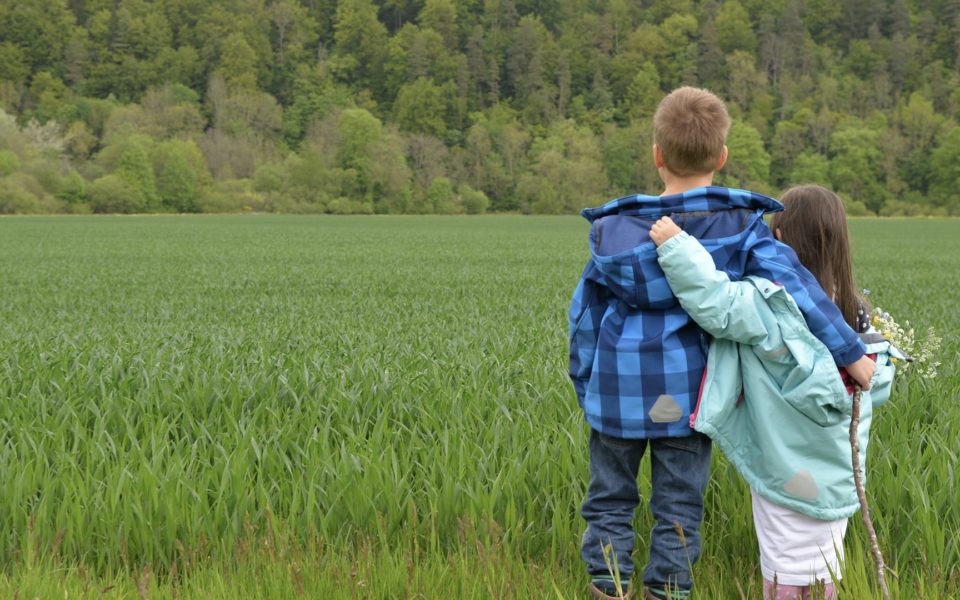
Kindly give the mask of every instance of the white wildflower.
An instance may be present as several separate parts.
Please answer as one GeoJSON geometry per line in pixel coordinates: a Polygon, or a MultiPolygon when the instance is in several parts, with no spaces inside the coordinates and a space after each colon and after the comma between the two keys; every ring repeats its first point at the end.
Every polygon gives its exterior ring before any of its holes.
{"type": "Polygon", "coordinates": [[[913,364],[913,371],[920,377],[928,379],[934,378],[941,363],[936,358],[942,341],[933,328],[928,328],[923,339],[918,339],[915,330],[907,320],[903,326],[897,323],[889,313],[878,307],[871,312],[871,324],[875,329],[896,347],[912,358],[912,362],[905,362],[897,366],[900,371],[905,371],[913,364]]]}

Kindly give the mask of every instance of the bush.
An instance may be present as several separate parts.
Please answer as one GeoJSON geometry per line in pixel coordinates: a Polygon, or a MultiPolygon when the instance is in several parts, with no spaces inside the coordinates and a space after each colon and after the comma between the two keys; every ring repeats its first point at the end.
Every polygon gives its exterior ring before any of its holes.
{"type": "Polygon", "coordinates": [[[199,202],[199,209],[206,213],[267,212],[269,205],[266,198],[252,190],[250,180],[244,179],[230,179],[217,182],[213,188],[205,192],[199,202]]]}
{"type": "Polygon", "coordinates": [[[37,197],[26,189],[10,185],[8,180],[4,180],[0,182],[0,214],[26,214],[40,212],[40,203],[37,197]]]}
{"type": "Polygon", "coordinates": [[[466,213],[474,215],[479,214],[484,214],[488,209],[490,205],[490,201],[486,195],[481,191],[474,189],[468,185],[462,184],[458,189],[462,205],[466,213]]]}
{"type": "Polygon", "coordinates": [[[284,190],[287,186],[289,180],[289,176],[283,166],[275,164],[264,164],[257,168],[254,174],[253,181],[253,189],[258,192],[272,192],[284,190]]]}
{"type": "Polygon", "coordinates": [[[12,174],[20,169],[20,162],[16,154],[9,150],[0,150],[0,177],[4,177],[12,174]]]}
{"type": "Polygon", "coordinates": [[[438,177],[433,180],[427,193],[427,201],[434,214],[454,214],[462,212],[462,208],[457,203],[457,196],[449,179],[445,177],[438,177]]]}
{"type": "Polygon", "coordinates": [[[845,211],[848,216],[869,216],[873,214],[862,201],[854,200],[844,193],[838,193],[838,195],[841,199],[844,205],[845,211]]]}
{"type": "Polygon", "coordinates": [[[110,174],[96,180],[89,185],[87,192],[91,209],[97,213],[134,213],[143,211],[146,207],[146,200],[140,188],[131,185],[118,175],[110,174]]]}
{"type": "Polygon", "coordinates": [[[371,203],[358,201],[345,198],[337,198],[328,203],[327,210],[333,214],[374,214],[373,206],[371,203]]]}
{"type": "Polygon", "coordinates": [[[204,188],[208,187],[211,181],[203,155],[192,141],[169,140],[155,147],[153,154],[153,167],[156,174],[156,188],[164,208],[182,213],[199,212],[199,201],[204,188]]]}
{"type": "Polygon", "coordinates": [[[57,188],[55,194],[57,198],[69,204],[76,204],[84,202],[86,198],[86,182],[82,176],[76,171],[71,170],[67,175],[60,178],[57,182],[57,188]]]}

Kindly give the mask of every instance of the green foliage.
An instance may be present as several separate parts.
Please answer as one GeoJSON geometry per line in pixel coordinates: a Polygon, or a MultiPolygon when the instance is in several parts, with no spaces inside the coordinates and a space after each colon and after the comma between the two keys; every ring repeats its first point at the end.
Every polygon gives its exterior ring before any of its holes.
{"type": "Polygon", "coordinates": [[[639,120],[651,119],[663,95],[660,90],[660,78],[655,65],[648,61],[643,64],[630,83],[627,92],[627,113],[632,119],[639,120]]]}
{"type": "Polygon", "coordinates": [[[447,130],[445,116],[450,112],[449,99],[454,90],[452,85],[438,86],[429,79],[421,77],[411,84],[401,87],[394,106],[396,124],[401,130],[417,133],[423,133],[443,138],[447,130]]]}
{"type": "Polygon", "coordinates": [[[490,201],[482,191],[476,190],[466,184],[462,184],[458,189],[458,193],[460,197],[463,208],[466,213],[471,215],[484,214],[488,209],[490,205],[490,201]]]}
{"type": "Polygon", "coordinates": [[[457,203],[458,198],[449,179],[445,177],[438,177],[432,181],[427,192],[427,201],[431,209],[431,212],[437,214],[455,214],[463,211],[463,207],[457,203]]]}
{"type": "Polygon", "coordinates": [[[5,177],[19,170],[21,165],[19,159],[15,153],[9,150],[0,150],[0,177],[5,177]]]}
{"type": "Polygon", "coordinates": [[[573,211],[585,203],[597,198],[597,190],[605,190],[609,186],[602,166],[602,154],[598,140],[588,128],[578,126],[569,120],[554,125],[547,137],[535,141],[531,153],[536,158],[529,172],[521,176],[517,193],[524,211],[544,214],[556,214],[573,211]]]}
{"type": "Polygon", "coordinates": [[[361,88],[376,90],[381,88],[384,54],[387,47],[388,35],[386,28],[377,18],[377,9],[370,0],[343,0],[337,4],[334,27],[337,52],[336,57],[337,61],[333,66],[336,74],[345,80],[354,81],[361,88]]]}
{"type": "Polygon", "coordinates": [[[100,213],[131,213],[142,212],[147,209],[147,200],[144,196],[143,191],[138,186],[132,185],[120,175],[110,174],[97,179],[90,184],[87,189],[87,195],[92,211],[100,213]]]}
{"type": "Polygon", "coordinates": [[[218,71],[223,75],[228,87],[232,90],[257,90],[256,71],[257,56],[241,33],[233,33],[225,40],[218,71]]]}
{"type": "Polygon", "coordinates": [[[931,187],[931,195],[937,204],[946,208],[950,214],[957,214],[960,210],[960,126],[955,126],[941,136],[942,140],[941,145],[931,154],[931,161],[933,168],[933,173],[931,187]]]}
{"type": "Polygon", "coordinates": [[[723,181],[728,183],[732,187],[762,191],[766,188],[770,169],[770,157],[764,148],[762,139],[758,131],[751,126],[741,121],[734,121],[729,132],[727,143],[728,149],[728,158],[723,171],[723,181]]]}
{"type": "Polygon", "coordinates": [[[718,33],[720,49],[727,54],[738,50],[753,53],[757,45],[757,40],[752,30],[749,16],[738,0],[732,0],[723,3],[718,11],[715,22],[718,33]]]}
{"type": "Polygon", "coordinates": [[[0,44],[0,80],[16,83],[22,83],[30,75],[31,71],[30,66],[26,64],[24,52],[16,45],[9,41],[5,41],[0,44]]]}
{"type": "Polygon", "coordinates": [[[815,184],[818,182],[828,181],[830,172],[830,160],[825,156],[809,151],[805,151],[796,157],[788,179],[788,183],[796,185],[807,184],[815,184]]]}
{"type": "Polygon", "coordinates": [[[324,119],[331,111],[348,107],[351,103],[349,90],[333,82],[328,69],[323,65],[310,66],[301,64],[297,66],[293,84],[294,103],[283,111],[282,126],[284,137],[288,144],[295,148],[299,145],[313,121],[324,119]]]}
{"type": "Polygon", "coordinates": [[[871,211],[876,212],[882,207],[886,198],[881,167],[882,154],[878,142],[882,134],[881,131],[869,128],[859,123],[852,123],[835,131],[831,138],[830,147],[833,156],[830,167],[831,179],[836,190],[847,193],[863,202],[871,211]]]}
{"type": "MultiPolygon", "coordinates": [[[[735,155],[725,182],[770,192],[798,179],[816,178],[876,212],[948,214],[960,213],[952,194],[950,132],[960,118],[960,46],[956,45],[959,5],[953,0],[933,5],[897,0],[878,7],[868,2],[815,0],[700,2],[655,0],[641,6],[620,0],[592,5],[561,0],[385,0],[335,0],[208,3],[191,0],[131,0],[78,2],[42,0],[0,4],[0,106],[15,117],[16,141],[2,143],[23,162],[64,160],[89,183],[117,169],[105,159],[120,137],[146,135],[148,149],[171,139],[195,142],[210,181],[251,180],[263,164],[284,165],[291,155],[319,171],[301,178],[312,181],[227,202],[203,200],[226,193],[176,177],[153,184],[182,192],[152,192],[144,170],[125,176],[142,189],[145,210],[193,210],[203,206],[244,206],[254,210],[316,212],[339,198],[338,213],[372,205],[377,213],[434,210],[426,198],[432,180],[446,176],[455,190],[465,184],[485,195],[493,211],[569,212],[623,193],[656,191],[660,184],[642,140],[659,99],[678,85],[706,86],[724,98],[732,116],[760,136],[734,130],[731,144],[751,151],[735,155]],[[551,138],[567,119],[589,130],[602,152],[581,165],[559,146],[533,142],[551,138]],[[377,141],[354,153],[338,131],[340,114],[360,109],[379,122],[377,141]],[[572,168],[595,188],[569,192],[562,174],[572,168]],[[830,163],[825,178],[821,156],[830,163]]],[[[85,204],[61,200],[47,188],[39,204],[58,210],[85,204]]]]}
{"type": "Polygon", "coordinates": [[[110,212],[133,212],[158,210],[160,198],[158,194],[153,166],[150,160],[148,145],[135,138],[125,145],[119,158],[116,171],[117,176],[125,183],[140,200],[138,203],[143,203],[135,210],[118,210],[110,212]]]}
{"type": "Polygon", "coordinates": [[[38,183],[27,174],[18,173],[0,179],[0,214],[26,214],[42,212],[42,208],[39,196],[42,192],[38,183]]]}
{"type": "Polygon", "coordinates": [[[68,174],[58,179],[56,193],[56,197],[69,205],[76,206],[86,201],[86,193],[87,181],[76,171],[71,170],[68,174]]]}
{"type": "Polygon", "coordinates": [[[193,141],[168,140],[156,146],[152,152],[153,169],[156,174],[156,186],[160,201],[163,208],[181,213],[196,212],[200,211],[200,202],[205,190],[210,184],[210,177],[203,154],[193,141]]]}

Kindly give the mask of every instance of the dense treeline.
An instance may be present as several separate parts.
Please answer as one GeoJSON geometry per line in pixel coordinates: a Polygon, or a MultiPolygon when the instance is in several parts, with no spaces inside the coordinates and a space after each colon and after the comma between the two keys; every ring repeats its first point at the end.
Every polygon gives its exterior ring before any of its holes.
{"type": "Polygon", "coordinates": [[[0,212],[272,211],[353,213],[570,212],[624,193],[659,190],[649,159],[650,117],[663,93],[681,84],[705,85],[727,99],[734,121],[729,140],[731,158],[718,183],[773,193],[792,183],[819,182],[840,190],[852,213],[960,215],[960,0],[743,0],[694,2],[679,0],[257,0],[32,0],[0,3],[0,212]]]}

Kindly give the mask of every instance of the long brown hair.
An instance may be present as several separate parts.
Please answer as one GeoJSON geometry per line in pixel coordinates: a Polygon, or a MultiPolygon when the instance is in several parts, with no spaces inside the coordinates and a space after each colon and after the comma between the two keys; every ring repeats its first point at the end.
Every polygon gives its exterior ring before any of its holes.
{"type": "Polygon", "coordinates": [[[800,261],[816,278],[826,293],[833,298],[848,324],[856,331],[858,310],[867,305],[858,292],[852,269],[851,252],[844,206],[839,197],[831,191],[817,185],[805,185],[791,188],[780,198],[786,209],[773,215],[770,225],[774,232],[779,231],[780,240],[790,246],[796,253],[800,261]]]}

